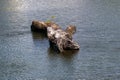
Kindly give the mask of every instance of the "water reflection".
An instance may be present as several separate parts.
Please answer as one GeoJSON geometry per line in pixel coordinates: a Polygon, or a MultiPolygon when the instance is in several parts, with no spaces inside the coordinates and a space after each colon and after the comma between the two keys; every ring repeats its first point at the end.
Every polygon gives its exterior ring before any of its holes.
{"type": "Polygon", "coordinates": [[[78,52],[79,51],[72,50],[66,51],[63,53],[59,53],[55,51],[51,48],[48,48],[48,65],[49,65],[47,69],[48,69],[48,73],[49,71],[50,73],[55,75],[55,76],[48,74],[50,75],[49,78],[49,79],[54,80],[61,79],[62,80],[66,79],[67,80],[74,80],[75,78],[73,77],[77,76],[73,73],[75,73],[75,68],[74,59],[76,55],[78,52]],[[65,75],[66,75],[65,77],[61,77],[65,75]],[[69,65],[69,69],[68,67],[69,65]]]}
{"type": "Polygon", "coordinates": [[[41,32],[32,32],[31,31],[33,40],[39,40],[37,39],[42,40],[47,39],[47,35],[41,32]]]}
{"type": "MultiPolygon", "coordinates": [[[[78,50],[65,50],[65,51],[61,53],[58,51],[59,50],[54,47],[50,47],[50,45],[48,49],[48,54],[56,54],[60,53],[61,55],[61,56],[65,57],[69,57],[73,56],[73,55],[78,53],[80,51],[78,50]]],[[[42,32],[31,32],[32,34],[32,36],[34,43],[39,40],[40,41],[46,40],[47,39],[48,41],[47,34],[45,34],[42,32]]],[[[47,47],[47,46],[46,45],[46,47],[47,47]]]]}
{"type": "Polygon", "coordinates": [[[119,66],[120,58],[120,29],[120,17],[120,0],[68,0],[31,0],[0,0],[0,80],[46,80],[44,79],[53,80],[99,80],[120,80],[120,70],[119,66]],[[48,39],[45,34],[34,32],[30,32],[30,25],[32,20],[45,20],[50,18],[47,18],[53,15],[56,16],[55,22],[56,22],[62,26],[66,26],[70,23],[75,24],[77,27],[78,32],[74,35],[74,39],[80,43],[81,47],[81,51],[66,51],[63,53],[58,53],[49,47],[48,39]]]}
{"type": "Polygon", "coordinates": [[[64,52],[60,53],[60,52],[53,49],[54,48],[49,47],[48,50],[48,55],[51,56],[56,56],[58,54],[63,58],[69,59],[76,55],[79,51],[77,50],[65,50],[64,52]]]}
{"type": "Polygon", "coordinates": [[[5,8],[5,10],[12,11],[23,11],[27,9],[29,5],[29,3],[28,3],[24,0],[4,0],[3,4],[5,5],[2,6],[4,11],[5,8]],[[10,7],[5,7],[8,6],[10,7]]]}
{"type": "Polygon", "coordinates": [[[71,58],[77,54],[78,54],[79,50],[67,50],[61,53],[61,57],[70,58],[71,58]]]}

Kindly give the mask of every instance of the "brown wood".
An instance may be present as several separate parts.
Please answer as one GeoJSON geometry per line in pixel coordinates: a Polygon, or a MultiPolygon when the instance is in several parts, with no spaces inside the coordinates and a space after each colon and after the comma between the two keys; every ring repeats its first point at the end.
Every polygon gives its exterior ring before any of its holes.
{"type": "Polygon", "coordinates": [[[44,33],[47,34],[50,44],[50,46],[56,46],[59,51],[62,52],[65,50],[69,49],[72,50],[78,50],[80,47],[77,42],[73,41],[72,36],[76,31],[76,27],[71,25],[66,28],[66,30],[62,30],[59,26],[59,25],[53,22],[47,22],[37,21],[33,21],[31,26],[31,30],[34,31],[39,31],[44,33]]]}

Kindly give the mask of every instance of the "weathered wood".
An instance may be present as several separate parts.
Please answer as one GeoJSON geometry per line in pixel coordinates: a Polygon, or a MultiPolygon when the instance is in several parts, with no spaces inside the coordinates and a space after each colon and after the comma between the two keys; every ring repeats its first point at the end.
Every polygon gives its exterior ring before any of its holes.
{"type": "Polygon", "coordinates": [[[70,34],[66,32],[61,29],[58,29],[56,30],[51,27],[48,27],[47,30],[48,40],[49,38],[50,43],[55,44],[58,48],[59,51],[62,52],[65,50],[70,49],[78,50],[80,47],[78,44],[77,42],[76,44],[76,42],[71,39],[73,38],[69,35],[70,34]]]}
{"type": "Polygon", "coordinates": [[[32,20],[31,30],[33,31],[42,32],[46,33],[47,31],[47,27],[51,27],[55,29],[61,28],[59,26],[53,22],[48,22],[38,21],[34,20],[33,22],[32,20]]]}
{"type": "Polygon", "coordinates": [[[34,31],[41,31],[45,32],[47,30],[47,26],[44,22],[38,21],[32,21],[31,30],[34,31]]]}
{"type": "Polygon", "coordinates": [[[77,50],[81,47],[74,41],[73,42],[72,36],[76,31],[76,27],[71,25],[66,28],[66,30],[62,30],[59,26],[60,25],[58,25],[53,22],[45,22],[37,21],[33,21],[31,26],[31,30],[34,31],[40,31],[41,33],[41,31],[45,33],[46,34],[47,34],[50,44],[50,46],[56,46],[60,52],[64,52],[62,51],[69,49],[77,50]]]}
{"type": "Polygon", "coordinates": [[[76,27],[72,25],[70,25],[66,28],[65,32],[70,33],[68,34],[72,36],[76,31],[76,27]]]}

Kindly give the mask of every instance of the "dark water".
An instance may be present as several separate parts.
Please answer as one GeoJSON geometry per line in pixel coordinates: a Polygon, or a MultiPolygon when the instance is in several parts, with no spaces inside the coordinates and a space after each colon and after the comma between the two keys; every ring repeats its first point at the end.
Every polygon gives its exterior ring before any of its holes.
{"type": "Polygon", "coordinates": [[[120,80],[120,0],[0,0],[0,80],[120,80]],[[74,36],[74,39],[79,43],[81,47],[79,51],[68,51],[64,53],[59,54],[49,48],[48,40],[45,36],[38,33],[34,33],[30,31],[30,27],[32,20],[40,20],[45,21],[52,16],[57,17],[53,20],[65,29],[67,25],[72,24],[77,25],[77,32],[74,36]]]}

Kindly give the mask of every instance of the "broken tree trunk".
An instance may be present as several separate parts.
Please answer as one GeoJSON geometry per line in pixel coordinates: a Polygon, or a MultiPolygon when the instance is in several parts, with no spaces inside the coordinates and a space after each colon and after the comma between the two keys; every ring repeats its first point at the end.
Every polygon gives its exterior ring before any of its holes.
{"type": "Polygon", "coordinates": [[[32,31],[36,31],[41,32],[39,31],[46,33],[47,31],[47,27],[51,27],[55,29],[59,29],[60,27],[56,24],[53,22],[47,22],[39,21],[33,20],[35,21],[32,21],[31,29],[32,31]]]}
{"type": "Polygon", "coordinates": [[[62,30],[58,25],[52,22],[45,22],[37,21],[33,21],[31,26],[31,30],[34,31],[41,31],[45,33],[46,34],[47,34],[50,44],[50,46],[56,46],[59,51],[62,52],[65,50],[70,49],[74,50],[78,50],[80,47],[77,42],[73,41],[72,36],[75,32],[76,31],[76,27],[71,25],[66,28],[66,30],[62,30]]]}

